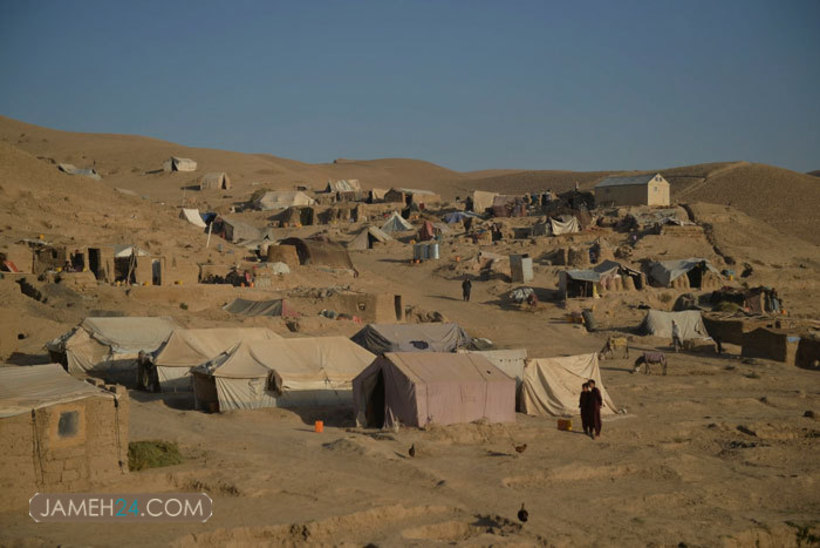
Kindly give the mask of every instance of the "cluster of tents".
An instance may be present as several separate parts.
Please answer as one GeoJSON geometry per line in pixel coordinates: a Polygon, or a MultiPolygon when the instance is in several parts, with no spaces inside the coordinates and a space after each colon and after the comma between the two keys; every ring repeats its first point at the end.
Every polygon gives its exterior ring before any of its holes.
{"type": "MultiPolygon", "coordinates": [[[[209,412],[266,407],[352,406],[358,425],[380,427],[395,425],[422,426],[432,423],[443,425],[484,419],[494,422],[515,421],[515,410],[530,414],[575,415],[581,383],[590,377],[601,383],[597,354],[543,359],[526,359],[526,351],[469,351],[472,339],[459,325],[450,323],[406,324],[369,324],[351,338],[337,337],[284,338],[265,328],[230,328],[182,329],[166,318],[132,317],[87,318],[79,326],[48,344],[52,357],[75,376],[96,376],[129,384],[160,391],[192,393],[196,407],[209,412]]],[[[603,390],[609,413],[616,408],[603,390]]]]}

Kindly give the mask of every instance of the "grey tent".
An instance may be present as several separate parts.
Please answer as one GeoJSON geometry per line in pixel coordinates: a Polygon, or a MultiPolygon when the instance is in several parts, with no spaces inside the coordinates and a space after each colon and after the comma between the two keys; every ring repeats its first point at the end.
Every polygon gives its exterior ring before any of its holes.
{"type": "Polygon", "coordinates": [[[426,323],[422,324],[369,324],[354,335],[351,340],[375,354],[381,354],[387,352],[454,352],[460,347],[466,346],[471,343],[471,338],[461,327],[454,323],[426,323]]]}
{"type": "Polygon", "coordinates": [[[353,380],[353,402],[356,421],[359,426],[381,427],[401,424],[420,427],[433,423],[443,425],[484,420],[491,422],[515,422],[515,381],[482,356],[473,353],[459,354],[430,352],[426,353],[388,353],[378,358],[353,380]]]}
{"type": "Polygon", "coordinates": [[[720,275],[718,270],[713,266],[709,260],[702,258],[688,258],[684,259],[657,262],[652,265],[650,272],[650,276],[656,283],[662,287],[669,287],[673,285],[676,280],[685,274],[689,279],[689,287],[700,287],[704,275],[709,272],[716,276],[720,275]]]}
{"type": "Polygon", "coordinates": [[[393,238],[377,227],[367,227],[361,231],[352,241],[347,244],[347,248],[353,250],[364,250],[373,248],[376,243],[385,243],[393,240],[393,238]]]}
{"type": "Polygon", "coordinates": [[[701,312],[696,310],[692,310],[677,312],[667,312],[655,310],[649,310],[646,315],[640,327],[640,329],[644,334],[667,338],[672,338],[672,320],[678,324],[681,340],[698,339],[707,339],[709,336],[704,326],[702,318],[701,312]]]}
{"type": "Polygon", "coordinates": [[[414,226],[400,216],[398,212],[394,211],[385,223],[381,226],[381,230],[385,232],[398,232],[414,230],[414,226]]]}
{"type": "Polygon", "coordinates": [[[225,239],[233,243],[244,241],[253,241],[261,239],[261,232],[258,228],[239,220],[220,217],[215,221],[214,232],[220,235],[225,239]]]}
{"type": "Polygon", "coordinates": [[[224,305],[222,309],[234,314],[249,316],[279,316],[292,317],[298,314],[292,309],[284,299],[275,299],[258,301],[236,298],[231,303],[224,305]]]}
{"type": "Polygon", "coordinates": [[[94,168],[78,168],[74,165],[65,163],[60,163],[62,164],[58,164],[58,169],[63,172],[70,175],[77,175],[89,177],[95,180],[101,180],[102,178],[94,168]]]}

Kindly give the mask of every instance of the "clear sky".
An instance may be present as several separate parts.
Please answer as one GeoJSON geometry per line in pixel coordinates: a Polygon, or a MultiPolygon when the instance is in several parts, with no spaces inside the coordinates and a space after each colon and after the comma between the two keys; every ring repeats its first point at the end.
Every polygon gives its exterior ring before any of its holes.
{"type": "Polygon", "coordinates": [[[140,134],[190,145],[278,155],[309,162],[327,162],[337,158],[414,157],[462,170],[497,168],[598,170],[603,169],[647,169],[714,161],[743,160],[773,164],[799,171],[820,169],[820,0],[759,0],[399,1],[234,1],[0,0],[0,113],[30,123],[72,131],[140,134]]]}

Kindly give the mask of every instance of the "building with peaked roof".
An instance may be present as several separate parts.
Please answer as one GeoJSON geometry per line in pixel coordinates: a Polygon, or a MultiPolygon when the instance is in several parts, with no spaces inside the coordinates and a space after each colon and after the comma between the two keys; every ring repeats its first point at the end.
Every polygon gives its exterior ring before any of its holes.
{"type": "Polygon", "coordinates": [[[633,205],[666,206],[670,205],[670,184],[661,174],[657,173],[653,175],[649,174],[630,176],[617,176],[609,177],[598,183],[595,188],[595,201],[597,206],[608,205],[622,206],[633,205]]]}

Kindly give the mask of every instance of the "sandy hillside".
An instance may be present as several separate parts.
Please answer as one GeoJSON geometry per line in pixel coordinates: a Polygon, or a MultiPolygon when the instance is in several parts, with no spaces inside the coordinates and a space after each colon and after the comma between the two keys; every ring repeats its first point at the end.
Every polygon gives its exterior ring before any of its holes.
{"type": "MultiPolygon", "coordinates": [[[[626,413],[606,420],[601,440],[556,430],[555,418],[517,415],[515,424],[476,424],[384,431],[355,429],[351,409],[264,410],[209,414],[194,411],[189,396],[131,392],[131,440],[163,439],[178,442],[186,459],[182,465],[131,473],[95,489],[108,492],[207,491],[215,500],[215,516],[205,524],[118,525],[34,524],[27,515],[28,492],[6,492],[0,503],[0,546],[145,545],[147,530],[152,545],[394,545],[693,546],[792,546],[820,535],[820,469],[816,460],[820,427],[809,411],[820,412],[820,373],[766,360],[741,361],[739,347],[727,344],[725,354],[670,353],[670,341],[635,334],[647,307],[669,310],[682,290],[650,288],[643,291],[606,293],[601,299],[556,300],[559,266],[551,263],[559,248],[584,248],[598,239],[614,250],[627,244],[627,234],[600,227],[570,235],[475,244],[457,227],[442,240],[440,260],[411,264],[412,248],[402,241],[350,254],[359,276],[302,265],[267,288],[202,285],[73,287],[27,276],[45,299],[36,300],[21,294],[17,274],[0,277],[0,360],[16,366],[48,361],[43,344],[93,314],[110,313],[171,317],[182,326],[266,326],[287,337],[354,334],[362,325],[350,320],[331,320],[318,314],[339,290],[402,294],[411,322],[432,314],[460,324],[473,336],[489,338],[499,348],[525,348],[531,358],[597,352],[611,333],[631,338],[631,357],[602,361],[602,378],[612,398],[626,413]],[[533,286],[542,301],[536,310],[525,310],[509,301],[508,266],[480,280],[473,260],[479,252],[528,253],[535,261],[533,286]],[[232,316],[221,307],[237,297],[252,299],[287,298],[301,315],[297,322],[232,316]],[[630,374],[635,355],[647,349],[667,352],[670,360],[668,376],[630,374]],[[566,317],[591,308],[600,329],[592,334],[566,317]],[[460,300],[460,282],[466,274],[475,277],[471,303],[460,300]],[[526,524],[515,517],[523,502],[531,514],[526,524]],[[312,432],[317,418],[327,422],[323,435],[312,432]],[[413,459],[406,452],[413,443],[419,451],[413,459]],[[512,447],[525,443],[529,447],[519,455],[512,447]]],[[[487,171],[460,174],[417,160],[344,161],[313,166],[271,156],[188,148],[141,137],[67,134],[0,118],[0,250],[24,237],[64,244],[133,243],[183,262],[233,264],[248,253],[221,240],[205,248],[206,234],[176,217],[181,190],[196,174],[142,175],[172,154],[196,158],[204,171],[227,170],[236,182],[236,189],[199,198],[223,209],[263,183],[288,189],[301,180],[317,186],[329,178],[359,177],[365,185],[431,188],[452,196],[473,188],[520,191],[536,188],[589,188],[606,173],[487,171]],[[85,166],[96,160],[102,182],[62,174],[44,157],[85,166]],[[125,196],[115,188],[135,189],[137,196],[125,196]]],[[[766,166],[732,162],[663,169],[704,233],[645,234],[629,251],[629,264],[693,256],[707,257],[721,270],[754,266],[750,277],[725,283],[776,286],[790,315],[777,318],[788,328],[805,333],[818,330],[818,241],[811,234],[795,237],[803,222],[769,224],[770,209],[746,196],[745,185],[759,173],[778,181],[781,196],[811,192],[802,175],[766,166]]],[[[363,224],[329,226],[332,239],[349,242],[363,224]]],[[[307,236],[328,227],[276,228],[274,237],[307,236]]],[[[505,220],[505,225],[526,226],[534,219],[505,220]]],[[[264,224],[263,214],[242,214],[245,219],[264,224]]]]}

